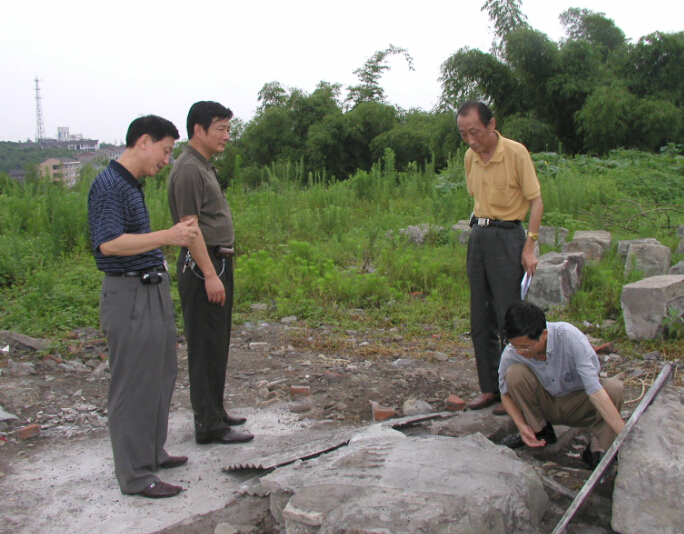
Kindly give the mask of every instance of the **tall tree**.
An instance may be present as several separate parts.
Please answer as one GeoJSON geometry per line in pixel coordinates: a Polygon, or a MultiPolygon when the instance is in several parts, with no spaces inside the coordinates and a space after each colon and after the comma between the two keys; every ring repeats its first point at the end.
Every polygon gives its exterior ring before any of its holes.
{"type": "Polygon", "coordinates": [[[494,24],[493,32],[495,37],[492,46],[492,53],[498,56],[502,51],[502,41],[508,33],[516,29],[527,26],[527,18],[521,11],[522,0],[486,0],[480,11],[486,11],[490,20],[494,24]]]}
{"type": "Polygon", "coordinates": [[[413,66],[413,60],[408,51],[390,44],[389,48],[384,50],[375,52],[366,62],[363,66],[353,72],[359,77],[360,84],[355,86],[348,87],[348,95],[346,101],[350,103],[354,106],[364,102],[373,102],[386,103],[384,90],[379,84],[382,74],[390,68],[387,64],[387,59],[393,55],[400,55],[404,57],[408,64],[409,70],[415,70],[413,66]]]}

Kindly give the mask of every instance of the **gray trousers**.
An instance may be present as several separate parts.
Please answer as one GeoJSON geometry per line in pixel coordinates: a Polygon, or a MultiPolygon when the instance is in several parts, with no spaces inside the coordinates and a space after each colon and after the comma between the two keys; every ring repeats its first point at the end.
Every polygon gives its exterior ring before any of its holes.
{"type": "Polygon", "coordinates": [[[510,305],[520,300],[520,285],[524,272],[521,262],[521,257],[526,238],[523,226],[519,225],[514,228],[486,227],[474,226],[468,242],[467,263],[467,273],[470,287],[471,319],[471,334],[474,348],[480,388],[483,393],[491,393],[498,392],[498,369],[504,345],[503,324],[506,311],[510,305]]]}
{"type": "Polygon", "coordinates": [[[228,416],[224,407],[224,393],[231,332],[234,281],[232,258],[226,259],[225,270],[221,260],[210,256],[217,274],[223,272],[220,277],[226,292],[226,301],[223,306],[208,301],[204,280],[196,274],[203,275],[198,267],[183,270],[187,249],[182,247],[177,266],[178,270],[177,279],[183,314],[188,351],[188,360],[191,402],[194,414],[195,430],[196,438],[203,440],[219,439],[229,432],[231,428],[226,421],[228,416]]]}
{"type": "Polygon", "coordinates": [[[122,493],[133,494],[160,480],[154,473],[169,456],[164,448],[167,435],[169,410],[177,373],[176,332],[173,303],[169,291],[169,275],[165,273],[161,284],[143,285],[138,277],[104,277],[100,297],[100,321],[109,346],[109,364],[111,376],[108,404],[108,418],[116,474],[122,493]]]}

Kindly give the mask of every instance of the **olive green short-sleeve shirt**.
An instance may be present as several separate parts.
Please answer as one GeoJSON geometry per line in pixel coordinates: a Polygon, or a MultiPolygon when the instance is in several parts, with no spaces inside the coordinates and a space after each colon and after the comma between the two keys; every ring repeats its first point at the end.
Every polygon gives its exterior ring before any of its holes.
{"type": "Polygon", "coordinates": [[[169,205],[174,224],[178,223],[183,217],[197,215],[199,220],[199,226],[207,246],[232,246],[234,242],[234,232],[231,211],[225,195],[219,184],[215,167],[196,150],[188,144],[174,164],[169,177],[168,186],[169,205]]]}
{"type": "Polygon", "coordinates": [[[465,154],[465,169],[468,192],[475,199],[474,214],[478,217],[509,221],[518,220],[525,220],[529,207],[529,201],[541,195],[540,186],[534,165],[528,152],[524,145],[506,138],[496,132],[499,138],[498,144],[490,161],[485,165],[478,153],[469,148],[465,154]]]}

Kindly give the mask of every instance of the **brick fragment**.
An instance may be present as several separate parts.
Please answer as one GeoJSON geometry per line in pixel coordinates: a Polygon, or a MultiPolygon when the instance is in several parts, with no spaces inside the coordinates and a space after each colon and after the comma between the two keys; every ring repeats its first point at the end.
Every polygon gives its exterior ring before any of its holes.
{"type": "Polygon", "coordinates": [[[594,346],[593,348],[597,355],[598,354],[610,354],[615,352],[615,348],[613,343],[611,341],[600,346],[594,346]]]}
{"type": "Polygon", "coordinates": [[[40,432],[40,426],[37,424],[32,424],[21,428],[16,431],[16,435],[17,439],[21,441],[30,439],[39,436],[40,432]]]}
{"type": "Polygon", "coordinates": [[[293,386],[295,385],[291,386],[290,391],[291,395],[296,396],[308,396],[311,394],[310,390],[310,386],[293,386]]]}
{"type": "Polygon", "coordinates": [[[449,395],[445,400],[445,405],[446,409],[454,411],[459,411],[463,410],[466,406],[466,402],[458,396],[454,395],[449,395]]]}
{"type": "Polygon", "coordinates": [[[381,421],[389,419],[396,416],[396,410],[393,408],[385,407],[376,402],[371,400],[370,403],[372,409],[373,419],[376,421],[381,421]]]}

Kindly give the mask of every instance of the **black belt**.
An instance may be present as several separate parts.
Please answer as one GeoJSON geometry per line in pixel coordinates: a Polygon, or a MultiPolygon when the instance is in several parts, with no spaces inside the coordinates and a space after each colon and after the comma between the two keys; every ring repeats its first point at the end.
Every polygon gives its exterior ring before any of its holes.
{"type": "Polygon", "coordinates": [[[470,225],[471,229],[475,225],[483,227],[489,227],[487,226],[506,228],[514,228],[520,226],[521,222],[519,220],[509,221],[495,220],[497,219],[480,218],[472,216],[470,221],[470,225]]]}
{"type": "Polygon", "coordinates": [[[147,284],[156,284],[161,283],[163,274],[168,270],[165,265],[160,265],[162,266],[154,267],[149,269],[137,271],[129,271],[121,273],[105,272],[105,275],[115,277],[137,277],[141,279],[142,283],[147,284]]]}

